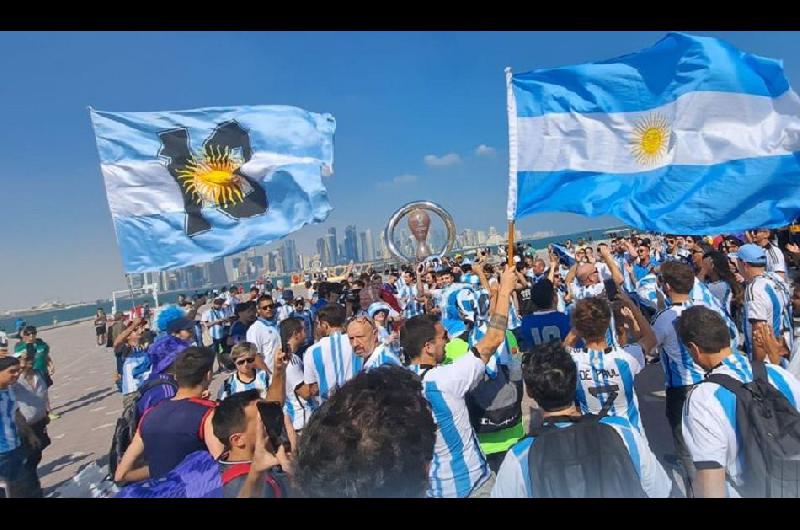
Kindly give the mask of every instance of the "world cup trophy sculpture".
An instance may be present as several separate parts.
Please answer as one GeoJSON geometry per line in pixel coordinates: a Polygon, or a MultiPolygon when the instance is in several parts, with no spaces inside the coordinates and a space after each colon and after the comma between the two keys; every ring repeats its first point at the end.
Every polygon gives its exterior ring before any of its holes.
{"type": "Polygon", "coordinates": [[[387,247],[391,254],[398,258],[410,262],[415,261],[422,261],[434,255],[441,259],[442,256],[451,250],[455,242],[456,229],[451,215],[438,204],[428,201],[416,201],[404,205],[391,216],[385,229],[384,236],[387,247]],[[408,223],[409,229],[416,242],[415,258],[405,255],[394,243],[394,232],[398,223],[404,216],[408,216],[408,223]],[[431,220],[427,210],[437,214],[443,221],[447,234],[447,240],[445,246],[436,254],[428,243],[427,238],[430,228],[431,220]]]}

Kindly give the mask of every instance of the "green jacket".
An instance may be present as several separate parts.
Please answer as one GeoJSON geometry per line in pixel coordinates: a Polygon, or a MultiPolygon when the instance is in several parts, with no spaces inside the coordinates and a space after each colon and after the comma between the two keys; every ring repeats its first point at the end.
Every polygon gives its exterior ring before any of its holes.
{"type": "MultiPolygon", "coordinates": [[[[509,449],[525,436],[522,418],[519,423],[513,426],[503,430],[491,433],[478,433],[477,435],[481,448],[486,455],[507,451],[509,449]]],[[[469,346],[467,342],[459,338],[457,338],[448,342],[445,347],[445,357],[442,364],[451,364],[464,355],[469,351],[469,346]]],[[[506,335],[513,353],[517,347],[517,342],[513,334],[509,331],[506,335]]]]}
{"type": "MultiPolygon", "coordinates": [[[[39,338],[37,338],[35,343],[36,353],[33,364],[33,370],[45,372],[47,368],[49,356],[49,345],[39,338]]],[[[14,353],[18,356],[24,354],[27,349],[27,343],[23,342],[18,342],[15,347],[14,353]]]]}

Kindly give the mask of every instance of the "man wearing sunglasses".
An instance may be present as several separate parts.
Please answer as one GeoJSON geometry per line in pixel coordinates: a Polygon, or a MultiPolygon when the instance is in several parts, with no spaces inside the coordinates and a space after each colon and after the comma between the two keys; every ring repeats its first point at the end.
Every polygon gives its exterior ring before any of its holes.
{"type": "Polygon", "coordinates": [[[254,344],[258,353],[258,357],[256,361],[256,366],[270,374],[270,367],[272,367],[274,362],[274,352],[280,345],[280,337],[275,318],[275,313],[276,309],[274,299],[269,295],[263,295],[258,298],[257,305],[257,320],[248,329],[246,335],[246,341],[254,344]]]}
{"type": "Polygon", "coordinates": [[[256,368],[257,351],[254,344],[247,342],[242,342],[233,347],[231,354],[232,361],[235,366],[236,371],[222,383],[218,396],[218,401],[223,400],[231,395],[248,390],[257,390],[260,394],[261,398],[264,398],[269,385],[269,377],[266,371],[256,368]]]}
{"type": "Polygon", "coordinates": [[[667,235],[665,239],[667,247],[666,251],[663,255],[663,261],[668,262],[672,261],[683,262],[688,262],[690,254],[687,250],[679,246],[677,236],[673,235],[667,235]]]}

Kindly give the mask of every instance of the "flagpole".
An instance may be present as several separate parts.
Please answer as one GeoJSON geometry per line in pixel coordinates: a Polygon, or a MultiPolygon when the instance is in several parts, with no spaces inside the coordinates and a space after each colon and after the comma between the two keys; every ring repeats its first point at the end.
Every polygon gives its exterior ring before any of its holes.
{"type": "Polygon", "coordinates": [[[125,275],[129,289],[129,293],[131,301],[131,319],[135,318],[134,317],[134,311],[135,307],[133,291],[131,278],[129,274],[125,274],[125,275]]]}
{"type": "Polygon", "coordinates": [[[514,260],[513,262],[514,252],[514,237],[515,223],[512,219],[508,223],[508,263],[509,267],[514,266],[514,260]]]}
{"type": "Polygon", "coordinates": [[[516,103],[513,92],[512,81],[512,71],[510,67],[506,67],[504,71],[505,75],[507,98],[507,109],[509,140],[509,181],[507,210],[508,228],[508,266],[514,266],[513,258],[514,256],[514,237],[516,212],[517,192],[517,168],[518,164],[517,157],[518,142],[517,133],[517,120],[516,103]]]}

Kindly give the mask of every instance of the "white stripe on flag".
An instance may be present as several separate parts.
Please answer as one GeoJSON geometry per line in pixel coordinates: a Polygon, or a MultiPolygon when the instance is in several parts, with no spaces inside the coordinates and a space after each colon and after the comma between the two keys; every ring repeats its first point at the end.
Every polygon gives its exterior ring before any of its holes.
{"type": "MultiPolygon", "coordinates": [[[[553,171],[570,170],[609,173],[636,173],[670,165],[712,165],[734,160],[768,156],[783,156],[800,150],[800,98],[791,90],[776,98],[736,93],[714,92],[689,92],[667,105],[641,112],[613,113],[553,113],[538,117],[517,119],[519,143],[518,171],[553,171]],[[656,115],[663,116],[672,132],[668,150],[656,163],[643,166],[631,152],[636,143],[635,129],[643,120],[656,115]]],[[[510,148],[513,157],[517,144],[510,148]]],[[[509,199],[509,215],[513,211],[509,199]]]]}

